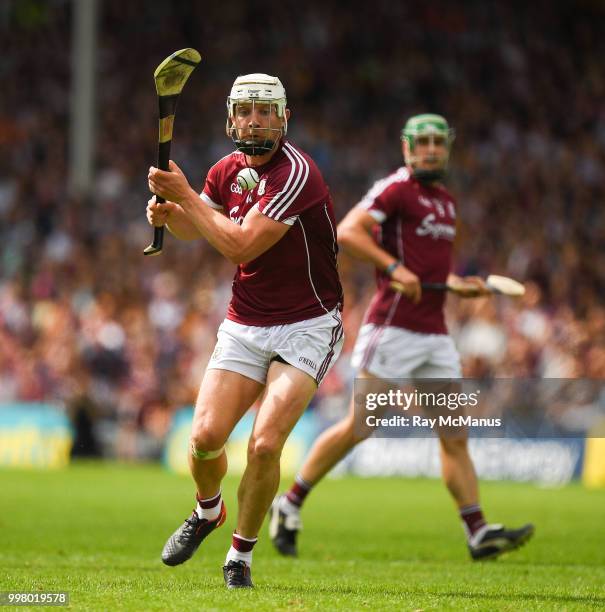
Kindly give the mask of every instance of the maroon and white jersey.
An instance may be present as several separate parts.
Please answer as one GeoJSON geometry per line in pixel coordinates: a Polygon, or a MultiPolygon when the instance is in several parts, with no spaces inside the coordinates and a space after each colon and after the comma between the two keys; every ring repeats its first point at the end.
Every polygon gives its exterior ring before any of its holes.
{"type": "Polygon", "coordinates": [[[282,140],[270,161],[266,165],[255,167],[261,181],[252,191],[242,191],[236,180],[237,173],[246,166],[245,154],[236,151],[221,159],[209,170],[201,197],[208,205],[221,210],[235,223],[241,224],[247,213],[256,206],[267,217],[291,226],[285,235],[274,245],[254,260],[238,266],[233,283],[233,295],[226,318],[245,325],[270,326],[293,323],[323,315],[342,305],[342,291],[337,270],[337,256],[336,227],[331,196],[319,170],[311,158],[291,143],[282,140]]]}
{"type": "MultiPolygon", "coordinates": [[[[367,210],[378,222],[375,234],[376,241],[385,250],[397,258],[423,282],[445,282],[451,270],[456,218],[455,203],[452,197],[443,187],[424,184],[413,178],[407,168],[401,168],[389,176],[376,182],[358,205],[367,210]]],[[[377,270],[377,291],[366,312],[366,321],[374,324],[395,326],[422,333],[447,334],[443,310],[446,292],[423,290],[421,301],[415,306],[411,301],[389,287],[390,278],[383,271],[377,270]]]]}

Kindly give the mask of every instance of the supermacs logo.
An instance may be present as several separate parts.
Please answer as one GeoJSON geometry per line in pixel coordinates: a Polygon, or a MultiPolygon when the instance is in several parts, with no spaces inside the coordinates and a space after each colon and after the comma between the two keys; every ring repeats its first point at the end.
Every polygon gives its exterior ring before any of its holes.
{"type": "Polygon", "coordinates": [[[452,241],[455,239],[456,230],[454,226],[447,224],[434,222],[436,221],[436,216],[434,213],[430,213],[425,216],[420,224],[416,229],[415,233],[419,236],[430,236],[435,240],[442,238],[452,241]]]}

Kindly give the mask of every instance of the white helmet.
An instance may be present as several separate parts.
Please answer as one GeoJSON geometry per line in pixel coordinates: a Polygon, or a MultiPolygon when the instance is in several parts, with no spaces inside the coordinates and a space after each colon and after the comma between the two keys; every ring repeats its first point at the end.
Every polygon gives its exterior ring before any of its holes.
{"type": "MultiPolygon", "coordinates": [[[[233,139],[238,149],[249,155],[262,155],[273,149],[277,139],[266,139],[264,143],[260,145],[253,141],[244,141],[238,138],[232,119],[235,115],[235,108],[238,103],[269,103],[276,106],[277,116],[284,119],[284,127],[279,129],[279,136],[287,134],[287,120],[285,111],[287,103],[286,92],[279,78],[261,73],[255,73],[236,77],[227,100],[227,112],[228,110],[226,129],[227,135],[233,139]]],[[[278,131],[274,127],[271,131],[278,131]]]]}

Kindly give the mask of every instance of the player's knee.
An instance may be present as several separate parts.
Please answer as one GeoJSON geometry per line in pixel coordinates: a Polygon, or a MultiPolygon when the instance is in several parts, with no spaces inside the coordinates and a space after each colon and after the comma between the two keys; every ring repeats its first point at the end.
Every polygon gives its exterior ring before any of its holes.
{"type": "Polygon", "coordinates": [[[203,423],[201,423],[192,427],[191,439],[191,447],[199,452],[208,452],[223,448],[225,441],[223,434],[208,426],[203,423]]]}
{"type": "Polygon", "coordinates": [[[260,436],[251,440],[248,449],[248,461],[257,462],[268,462],[279,461],[282,452],[283,444],[278,440],[274,438],[266,436],[260,436]]]}

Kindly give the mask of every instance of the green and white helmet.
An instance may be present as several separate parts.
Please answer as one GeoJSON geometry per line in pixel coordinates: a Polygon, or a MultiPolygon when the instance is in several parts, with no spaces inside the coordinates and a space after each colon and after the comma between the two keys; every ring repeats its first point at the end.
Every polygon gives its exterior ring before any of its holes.
{"type": "Polygon", "coordinates": [[[232,138],[237,148],[248,155],[262,155],[272,150],[277,140],[287,133],[287,127],[286,107],[287,103],[286,92],[279,78],[261,73],[239,75],[235,80],[227,100],[227,122],[226,127],[227,135],[232,138]],[[284,128],[270,128],[271,134],[263,143],[252,140],[240,139],[234,126],[233,121],[238,103],[259,104],[271,104],[275,106],[278,117],[284,120],[284,128]]]}
{"type": "Polygon", "coordinates": [[[443,178],[446,174],[450,151],[455,137],[455,130],[449,127],[447,120],[441,115],[426,113],[410,117],[401,132],[401,139],[408,143],[409,155],[405,162],[412,168],[413,177],[423,181],[434,181],[443,178]],[[418,138],[428,139],[428,143],[440,141],[445,144],[446,152],[442,159],[441,167],[437,169],[423,169],[417,166],[422,160],[415,154],[418,138]]]}

